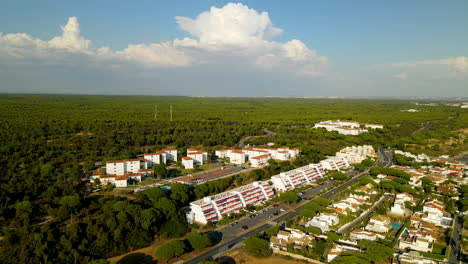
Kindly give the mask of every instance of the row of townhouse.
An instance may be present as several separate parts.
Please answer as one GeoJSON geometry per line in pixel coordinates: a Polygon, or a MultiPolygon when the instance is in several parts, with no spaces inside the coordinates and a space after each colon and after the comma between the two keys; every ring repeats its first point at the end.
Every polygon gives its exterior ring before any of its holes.
{"type": "Polygon", "coordinates": [[[347,121],[342,121],[338,120],[334,121],[329,120],[327,121],[323,121],[318,123],[314,125],[314,128],[324,128],[328,131],[336,131],[341,134],[350,135],[356,135],[360,134],[364,132],[368,132],[369,129],[382,129],[384,125],[374,124],[361,124],[357,122],[347,121]]]}
{"type": "Polygon", "coordinates": [[[369,157],[376,157],[376,153],[373,147],[369,145],[365,145],[361,146],[357,146],[347,147],[343,149],[336,153],[336,157],[343,157],[347,159],[349,163],[353,163],[352,164],[361,162],[365,159],[369,157]]]}
{"type": "Polygon", "coordinates": [[[196,165],[202,165],[206,163],[208,157],[208,153],[205,151],[192,148],[188,148],[187,151],[187,155],[186,157],[182,157],[182,165],[187,169],[193,169],[195,164],[196,165]]]}
{"type": "Polygon", "coordinates": [[[273,148],[254,147],[252,148],[246,148],[241,150],[235,149],[221,149],[215,151],[215,155],[221,158],[229,158],[231,163],[236,164],[242,164],[248,161],[250,161],[252,167],[257,168],[267,165],[267,161],[270,159],[283,160],[283,161],[288,160],[295,157],[299,154],[300,150],[296,148],[289,149],[289,147],[273,148]]]}
{"type": "Polygon", "coordinates": [[[250,184],[239,187],[216,195],[204,197],[205,198],[190,203],[190,207],[187,213],[187,219],[189,223],[196,222],[202,224],[206,224],[209,222],[215,222],[230,214],[235,213],[246,207],[254,205],[268,200],[274,197],[275,195],[272,187],[266,182],[257,181],[250,184]]]}
{"type": "Polygon", "coordinates": [[[338,157],[332,157],[315,164],[311,164],[286,172],[281,173],[270,178],[276,190],[284,191],[291,190],[313,182],[322,177],[326,176],[326,170],[338,170],[346,168],[350,166],[346,158],[338,157]]]}
{"type": "Polygon", "coordinates": [[[292,245],[294,248],[299,249],[304,246],[308,245],[315,240],[315,236],[309,235],[302,231],[297,229],[285,228],[284,230],[280,230],[277,234],[270,237],[270,247],[273,249],[277,249],[281,250],[286,251],[289,245],[292,245]]]}

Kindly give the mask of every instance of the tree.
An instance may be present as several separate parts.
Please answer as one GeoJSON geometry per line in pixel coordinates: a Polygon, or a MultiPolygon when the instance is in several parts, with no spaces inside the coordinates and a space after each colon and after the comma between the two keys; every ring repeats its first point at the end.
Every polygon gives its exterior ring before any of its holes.
{"type": "Polygon", "coordinates": [[[319,197],[314,200],[314,201],[321,206],[324,206],[325,207],[331,204],[332,203],[331,200],[327,199],[328,198],[319,197]]]}
{"type": "Polygon", "coordinates": [[[322,233],[320,228],[313,226],[308,226],[307,228],[306,226],[306,231],[313,234],[318,235],[320,235],[322,233]]]}
{"type": "Polygon", "coordinates": [[[276,235],[279,231],[279,227],[275,226],[270,227],[268,228],[264,230],[266,231],[264,231],[268,238],[270,238],[272,236],[276,235]]]}
{"type": "Polygon", "coordinates": [[[363,160],[362,160],[361,164],[366,167],[369,167],[373,165],[374,164],[374,160],[371,158],[367,158],[363,160]]]}
{"type": "Polygon", "coordinates": [[[194,250],[202,249],[210,246],[213,244],[208,234],[194,233],[190,233],[186,238],[189,243],[194,250]]]}
{"type": "Polygon", "coordinates": [[[342,172],[338,171],[334,171],[329,175],[335,180],[346,180],[349,176],[342,172]]]}
{"type": "Polygon", "coordinates": [[[316,212],[315,212],[312,210],[306,209],[304,209],[300,211],[299,214],[305,217],[310,218],[314,218],[312,217],[316,216],[316,212]]]}
{"type": "Polygon", "coordinates": [[[157,178],[165,178],[167,174],[167,170],[166,169],[165,164],[156,164],[152,166],[154,167],[153,168],[154,174],[157,178]]]}
{"type": "Polygon", "coordinates": [[[185,242],[181,240],[172,240],[158,247],[155,253],[156,253],[156,257],[159,259],[168,259],[179,256],[183,254],[187,248],[187,246],[185,242]]]}
{"type": "Polygon", "coordinates": [[[192,195],[191,196],[191,191],[187,185],[179,183],[173,183],[175,184],[171,184],[171,193],[170,198],[180,203],[180,205],[185,205],[189,202],[192,195]]]}
{"type": "Polygon", "coordinates": [[[246,245],[249,251],[253,256],[260,257],[267,257],[271,255],[272,251],[269,246],[269,242],[266,240],[256,237],[248,237],[244,242],[246,245]]]}
{"type": "Polygon", "coordinates": [[[144,193],[147,197],[149,199],[154,202],[155,201],[159,200],[160,198],[167,197],[167,192],[162,189],[159,187],[155,187],[148,189],[144,191],[144,193]]]}
{"type": "Polygon", "coordinates": [[[288,191],[283,193],[277,198],[281,201],[290,204],[295,202],[299,199],[298,195],[294,192],[290,191],[288,191]]]}

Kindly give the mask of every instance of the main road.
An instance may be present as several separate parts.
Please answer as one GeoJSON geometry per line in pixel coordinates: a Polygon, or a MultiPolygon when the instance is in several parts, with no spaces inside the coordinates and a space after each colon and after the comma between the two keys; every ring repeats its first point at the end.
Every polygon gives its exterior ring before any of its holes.
{"type": "MultiPolygon", "coordinates": [[[[272,221],[267,219],[261,224],[252,228],[247,231],[239,233],[233,236],[228,234],[231,232],[223,232],[221,231],[229,231],[224,229],[240,228],[244,224],[242,223],[232,226],[224,227],[217,230],[223,233],[223,240],[216,246],[204,253],[189,260],[185,261],[185,263],[194,264],[199,263],[204,260],[211,258],[216,255],[227,251],[247,238],[253,236],[258,232],[262,232],[267,228],[277,223],[282,222],[292,217],[300,212],[308,202],[305,202],[297,207],[281,214],[272,221]]],[[[368,171],[364,171],[346,182],[333,189],[326,192],[318,197],[329,198],[347,188],[358,181],[363,176],[367,175],[368,171]]],[[[387,167],[392,164],[392,160],[390,152],[381,148],[378,153],[380,154],[376,163],[376,165],[387,167]]],[[[317,191],[323,190],[329,186],[324,184],[323,186],[318,186],[317,191]]],[[[310,200],[314,201],[315,199],[310,200]]]]}

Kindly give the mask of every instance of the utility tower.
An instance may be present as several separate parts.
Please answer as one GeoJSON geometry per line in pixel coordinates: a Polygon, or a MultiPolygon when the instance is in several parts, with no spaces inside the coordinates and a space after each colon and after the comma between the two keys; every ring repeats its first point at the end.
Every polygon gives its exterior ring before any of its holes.
{"type": "Polygon", "coordinates": [[[172,123],[173,119],[173,108],[174,107],[170,106],[170,120],[172,123]]]}

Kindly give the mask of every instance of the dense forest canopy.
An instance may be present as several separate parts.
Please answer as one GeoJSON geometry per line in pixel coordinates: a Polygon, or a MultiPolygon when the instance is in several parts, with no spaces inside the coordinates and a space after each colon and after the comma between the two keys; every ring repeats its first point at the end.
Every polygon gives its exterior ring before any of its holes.
{"type": "MultiPolygon", "coordinates": [[[[56,262],[67,263],[74,261],[85,262],[102,257],[108,257],[151,244],[155,236],[178,237],[188,232],[185,218],[180,209],[192,200],[231,186],[233,179],[227,179],[218,186],[201,185],[193,190],[186,190],[181,185],[166,193],[150,192],[129,199],[104,195],[84,196],[85,174],[95,168],[96,162],[127,158],[136,158],[138,154],[171,146],[183,153],[187,147],[201,147],[212,152],[215,148],[235,146],[242,137],[265,134],[265,128],[278,133],[273,136],[252,139],[246,143],[255,144],[274,142],[279,146],[299,147],[303,154],[291,164],[280,164],[277,171],[273,168],[246,175],[255,179],[264,179],[283,169],[300,166],[320,160],[345,146],[368,144],[376,146],[382,145],[402,149],[411,145],[458,138],[460,143],[449,145],[453,151],[466,149],[467,140],[455,131],[468,128],[468,110],[442,104],[438,106],[415,105],[413,101],[390,100],[297,99],[267,98],[204,98],[182,97],[54,95],[22,95],[2,94],[0,98],[0,187],[1,191],[0,204],[2,235],[0,254],[2,263],[56,262]],[[315,122],[335,119],[384,124],[385,128],[354,136],[346,136],[320,129],[310,129],[315,122]],[[420,133],[414,133],[432,119],[431,130],[420,133]],[[414,107],[421,111],[416,113],[400,112],[414,107]],[[171,105],[173,110],[173,122],[169,121],[171,105]],[[158,111],[155,120],[155,104],[158,111]]],[[[418,151],[440,152],[434,144],[418,151]]],[[[250,179],[234,181],[240,184],[250,179]]]]}

